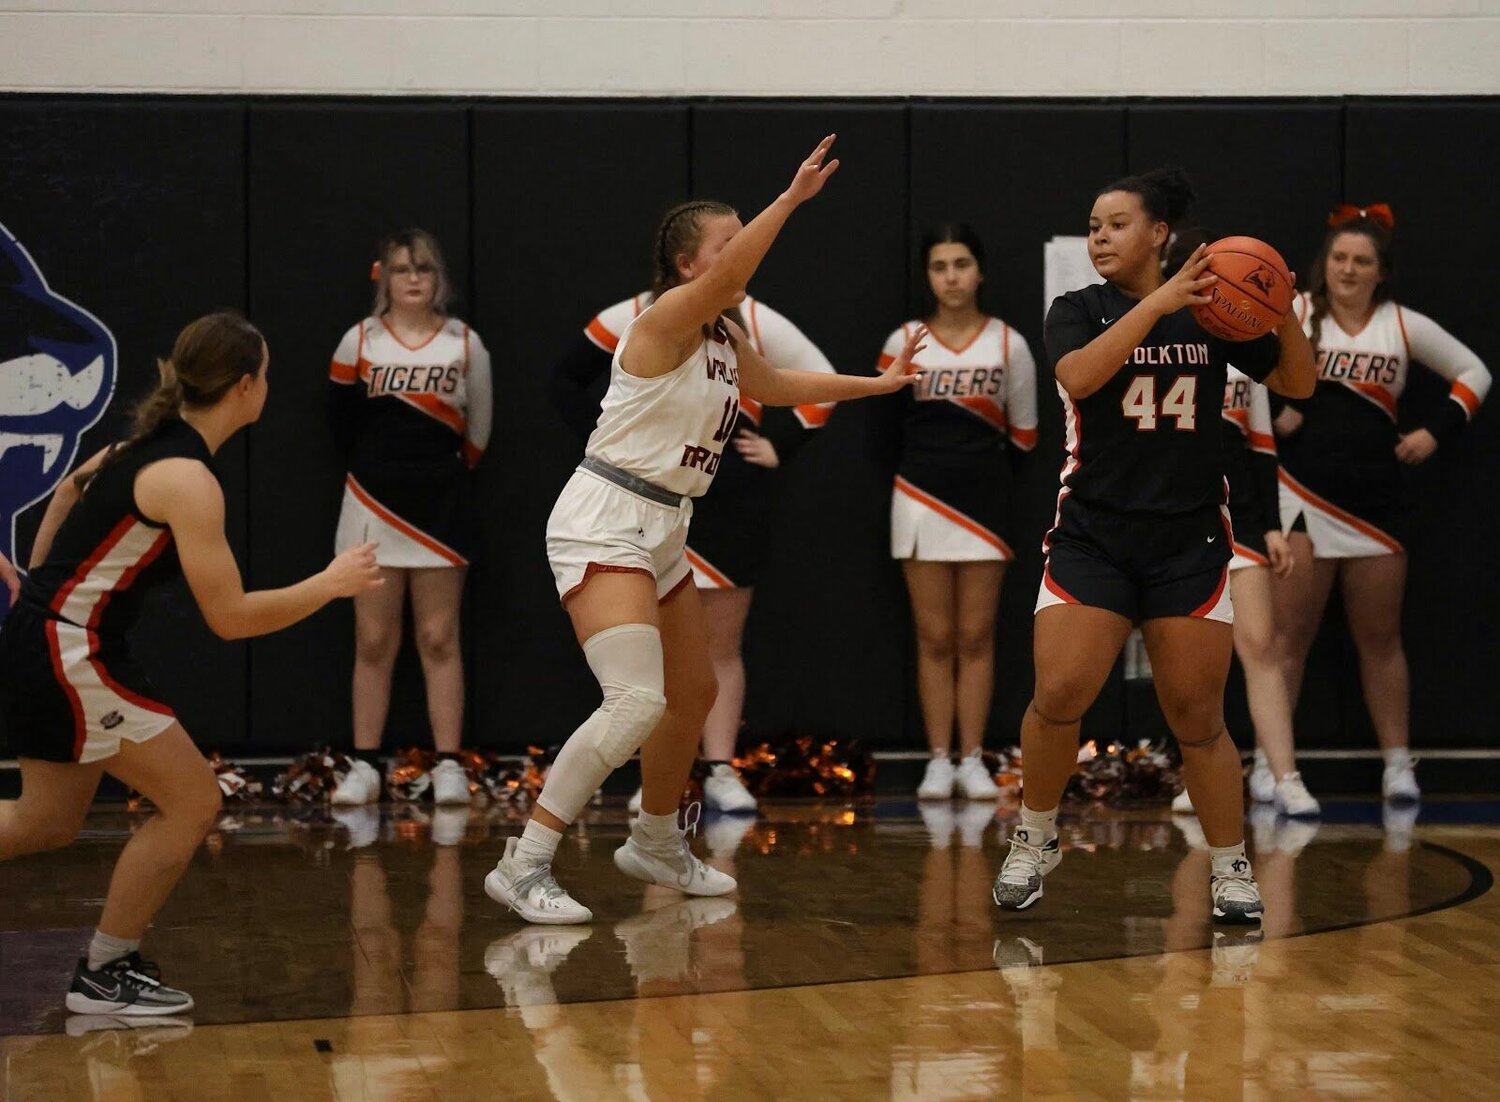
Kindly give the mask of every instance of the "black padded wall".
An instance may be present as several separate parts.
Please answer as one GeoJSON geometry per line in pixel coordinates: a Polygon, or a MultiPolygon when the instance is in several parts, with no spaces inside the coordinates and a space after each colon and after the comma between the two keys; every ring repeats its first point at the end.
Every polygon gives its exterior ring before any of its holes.
{"type": "MultiPolygon", "coordinates": [[[[0,100],[0,220],[28,250],[53,289],[91,312],[112,331],[118,347],[118,375],[114,403],[83,439],[80,461],[128,431],[127,409],[157,383],[156,359],[169,353],[177,332],[189,320],[220,307],[243,307],[245,290],[244,105],[236,102],[175,99],[108,101],[46,97],[0,100]]],[[[160,691],[174,706],[187,730],[207,746],[243,746],[247,737],[245,645],[223,642],[209,633],[184,587],[165,595],[135,642],[160,691]]],[[[246,452],[241,438],[222,449],[216,463],[224,488],[229,542],[243,565],[246,551],[246,452]]],[[[40,503],[19,518],[17,556],[24,563],[45,506],[40,503]]]]}
{"type": "MultiPolygon", "coordinates": [[[[581,449],[547,404],[544,379],[556,355],[598,309],[645,287],[651,233],[664,208],[692,194],[728,199],[750,217],[784,186],[797,162],[824,132],[838,130],[844,167],[823,196],[796,214],[751,289],[805,328],[842,371],[869,371],[885,334],[914,311],[913,232],[928,219],[962,216],[979,226],[992,255],[987,304],[1041,348],[1041,244],[1052,235],[1081,233],[1094,189],[1122,171],[1179,162],[1196,178],[1210,226],[1267,237],[1301,270],[1319,241],[1325,211],[1338,199],[1391,201],[1400,219],[1400,298],[1436,318],[1495,365],[1500,355],[1482,288],[1496,234],[1474,210],[1500,156],[1500,100],[970,102],[966,101],[465,101],[172,99],[14,96],[0,100],[0,219],[32,252],[55,287],[101,317],[120,341],[121,383],[115,408],[84,440],[88,451],[120,432],[126,398],[152,383],[153,363],[185,320],[221,304],[244,306],[272,343],[271,398],[263,422],[221,455],[232,543],[253,586],[285,585],[327,564],[343,479],[323,418],[328,358],[343,331],[369,309],[368,267],[377,235],[408,223],[431,228],[445,244],[459,295],[453,310],[474,323],[493,352],[497,385],[494,441],[478,476],[483,546],[465,605],[473,739],[484,746],[556,743],[598,699],[552,587],[543,544],[544,519],[581,449]]],[[[890,476],[898,439],[890,402],[847,403],[788,467],[772,563],[757,595],[747,635],[750,731],[833,730],[897,748],[920,746],[904,585],[887,552],[890,476]]],[[[1496,642],[1485,632],[1500,593],[1485,556],[1499,534],[1488,500],[1500,458],[1493,411],[1486,407],[1466,437],[1410,476],[1415,510],[1407,625],[1417,743],[1484,745],[1494,739],[1496,642]]],[[[277,637],[234,646],[212,639],[180,593],[144,638],[142,650],[203,743],[243,754],[291,751],[348,734],[352,616],[344,603],[277,637]]],[[[993,740],[1011,742],[1030,686],[1029,620],[1040,566],[1037,543],[1052,514],[1061,431],[1056,394],[1043,364],[1041,444],[1015,487],[1019,553],[1002,598],[993,740]]],[[[1333,622],[1315,650],[1298,726],[1303,746],[1370,744],[1348,633],[1333,622]]],[[[387,741],[397,746],[427,739],[420,676],[408,652],[399,671],[387,741]]],[[[1091,732],[1110,737],[1154,728],[1153,708],[1115,682],[1089,718],[1091,732]]],[[[1419,371],[1407,406],[1444,399],[1419,371]]],[[[21,518],[23,551],[42,512],[38,506],[21,518]]],[[[1246,729],[1242,701],[1230,709],[1237,732],[1246,729]]]]}
{"type": "MultiPolygon", "coordinates": [[[[1125,109],[1116,105],[1014,105],[936,104],[913,108],[911,164],[912,279],[919,282],[916,234],[933,221],[963,220],[974,226],[984,242],[988,259],[982,305],[1021,331],[1037,362],[1040,441],[1022,465],[1012,486],[1014,547],[1019,559],[1007,569],[998,624],[996,690],[991,722],[992,739],[1014,742],[1032,690],[1031,620],[1041,575],[1041,539],[1054,518],[1063,445],[1060,400],[1042,342],[1043,245],[1054,236],[1084,233],[1095,187],[1122,174],[1125,109]]],[[[1111,738],[1121,735],[1124,711],[1118,670],[1085,720],[1090,737],[1111,738]]]]}
{"type": "MultiPolygon", "coordinates": [[[[454,104],[280,103],[252,105],[249,124],[249,308],[271,346],[270,395],[264,417],[250,432],[250,582],[259,588],[288,585],[323,568],[331,558],[344,472],[329,435],[325,414],[329,360],[343,332],[370,311],[372,289],[369,274],[377,239],[386,231],[414,225],[429,229],[443,245],[456,296],[450,311],[462,317],[469,307],[470,253],[468,111],[454,104]]],[[[256,747],[303,747],[316,740],[345,738],[350,725],[350,685],[353,638],[351,605],[346,601],[331,605],[300,625],[251,643],[251,738],[256,747]]],[[[398,673],[388,732],[401,745],[427,739],[421,682],[408,654],[398,673]]]]}
{"type": "MultiPolygon", "coordinates": [[[[1500,234],[1484,214],[1485,198],[1500,172],[1500,106],[1492,102],[1451,103],[1382,100],[1351,103],[1346,114],[1346,199],[1358,203],[1389,202],[1397,215],[1396,298],[1430,317],[1473,349],[1494,372],[1500,372],[1500,332],[1489,286],[1500,234]]],[[[1500,483],[1500,423],[1494,391],[1464,435],[1421,467],[1408,472],[1410,574],[1404,620],[1404,641],[1412,672],[1412,721],[1417,740],[1453,745],[1494,745],[1500,711],[1500,639],[1493,627],[1500,604],[1500,576],[1494,568],[1494,549],[1500,542],[1500,515],[1494,507],[1496,485],[1500,483]]],[[[1445,401],[1446,386],[1430,373],[1414,369],[1402,416],[1406,428],[1434,403],[1445,401]]],[[[1346,683],[1352,675],[1354,655],[1348,651],[1339,667],[1346,683]]],[[[1346,711],[1369,729],[1356,700],[1346,711]]]]}
{"type": "Polygon", "coordinates": [[[495,428],[489,456],[479,469],[483,554],[475,571],[470,629],[475,641],[471,683],[476,735],[487,744],[519,746],[556,743],[598,705],[598,692],[559,603],[546,558],[543,531],[554,500],[582,455],[582,446],[556,415],[545,394],[549,368],[597,312],[649,285],[651,236],[662,213],[689,193],[688,109],[682,105],[488,105],[475,109],[473,159],[476,320],[493,354],[495,381],[495,428]]]}
{"type": "MultiPolygon", "coordinates": [[[[907,638],[904,588],[888,552],[892,401],[869,399],[843,405],[781,473],[783,484],[771,560],[747,622],[745,654],[749,676],[746,721],[757,731],[833,731],[885,743],[904,742],[903,729],[917,718],[905,691],[907,638]]],[[[897,104],[834,103],[784,105],[755,103],[707,105],[693,112],[693,184],[696,195],[730,201],[748,220],[785,188],[799,164],[826,133],[836,132],[840,168],[821,194],[795,212],[753,282],[751,291],[796,322],[841,372],[871,374],[886,334],[906,316],[907,111],[897,104]]]]}

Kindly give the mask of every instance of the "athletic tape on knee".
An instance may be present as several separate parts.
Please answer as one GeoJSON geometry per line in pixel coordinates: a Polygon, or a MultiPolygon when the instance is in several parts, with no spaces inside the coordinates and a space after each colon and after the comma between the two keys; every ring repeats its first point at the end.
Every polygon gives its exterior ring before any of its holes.
{"type": "Polygon", "coordinates": [[[584,645],[585,656],[603,691],[604,699],[598,714],[608,715],[608,722],[585,725],[595,740],[595,748],[601,759],[613,769],[622,766],[643,745],[665,712],[663,652],[659,630],[653,625],[628,624],[605,630],[588,639],[584,645]]]}

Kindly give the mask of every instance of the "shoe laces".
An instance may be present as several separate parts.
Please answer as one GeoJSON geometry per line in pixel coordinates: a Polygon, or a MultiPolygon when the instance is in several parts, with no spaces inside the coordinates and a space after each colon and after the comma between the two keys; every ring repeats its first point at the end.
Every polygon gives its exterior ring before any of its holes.
{"type": "Polygon", "coordinates": [[[1231,902],[1249,904],[1260,903],[1260,898],[1254,877],[1248,872],[1213,876],[1214,893],[1224,902],[1231,902]]]}
{"type": "Polygon", "coordinates": [[[552,909],[558,909],[558,904],[564,899],[568,898],[567,893],[556,881],[550,865],[538,865],[517,877],[512,884],[513,890],[519,898],[535,890],[540,904],[552,909]]]}
{"type": "Polygon", "coordinates": [[[999,879],[1006,884],[1025,885],[1040,874],[1047,858],[1042,846],[1036,845],[1013,834],[1010,840],[1011,849],[1002,867],[999,879]]]}
{"type": "Polygon", "coordinates": [[[142,988],[159,988],[163,986],[159,978],[160,970],[154,962],[148,962],[141,959],[138,952],[134,952],[112,962],[103,969],[118,980],[126,980],[142,988]]]}

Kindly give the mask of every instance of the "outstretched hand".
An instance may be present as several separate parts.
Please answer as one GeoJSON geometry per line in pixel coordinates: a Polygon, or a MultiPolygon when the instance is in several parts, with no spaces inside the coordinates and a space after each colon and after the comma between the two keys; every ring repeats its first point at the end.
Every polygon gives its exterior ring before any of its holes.
{"type": "Polygon", "coordinates": [[[902,387],[916,382],[920,375],[913,361],[916,355],[927,347],[925,340],[929,332],[927,325],[920,325],[908,337],[898,357],[885,369],[879,375],[880,390],[884,392],[894,392],[902,387]]]}
{"type": "Polygon", "coordinates": [[[384,585],[375,553],[378,545],[372,541],[345,551],[337,556],[323,572],[336,597],[352,597],[384,585]]]}
{"type": "Polygon", "coordinates": [[[1207,292],[1219,278],[1207,269],[1211,259],[1207,243],[1196,248],[1179,271],[1154,291],[1150,297],[1158,303],[1163,315],[1172,314],[1186,307],[1211,304],[1212,296],[1207,292]]]}
{"type": "Polygon", "coordinates": [[[834,133],[824,138],[799,167],[790,185],[784,194],[799,205],[817,195],[827,180],[838,169],[840,162],[836,159],[823,163],[836,137],[834,133]]]}

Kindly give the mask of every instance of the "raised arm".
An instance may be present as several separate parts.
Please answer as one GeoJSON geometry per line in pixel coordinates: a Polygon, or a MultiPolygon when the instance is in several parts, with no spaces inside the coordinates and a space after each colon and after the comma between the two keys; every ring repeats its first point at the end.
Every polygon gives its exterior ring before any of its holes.
{"type": "Polygon", "coordinates": [[[651,378],[674,370],[701,339],[700,328],[714,322],[723,311],[742,301],[747,285],[793,210],[816,195],[838,167],[839,160],[824,161],[836,135],[827,136],[798,168],[788,189],[743,228],[726,245],[705,274],[664,292],[638,320],[621,362],[625,370],[638,377],[651,378]]]}
{"type": "Polygon", "coordinates": [[[332,600],[370,590],[382,584],[371,543],[354,548],[336,557],[326,570],[289,587],[247,593],[224,531],[224,498],[216,478],[199,462],[187,459],[167,459],[150,465],[136,478],[136,502],[145,516],[170,527],[185,576],[209,628],[225,640],[264,635],[298,622],[332,600]]]}
{"type": "Polygon", "coordinates": [[[33,570],[45,562],[58,530],[81,496],[76,480],[79,475],[93,473],[109,452],[111,448],[105,448],[93,456],[73,472],[59,484],[47,506],[32,545],[28,568],[33,570]]]}
{"type": "Polygon", "coordinates": [[[899,356],[874,376],[857,376],[777,369],[756,351],[741,329],[732,322],[725,320],[736,343],[740,390],[743,394],[768,406],[799,406],[811,403],[835,402],[880,394],[892,393],[914,382],[918,376],[911,361],[925,346],[926,326],[918,326],[908,338],[899,356]]]}

